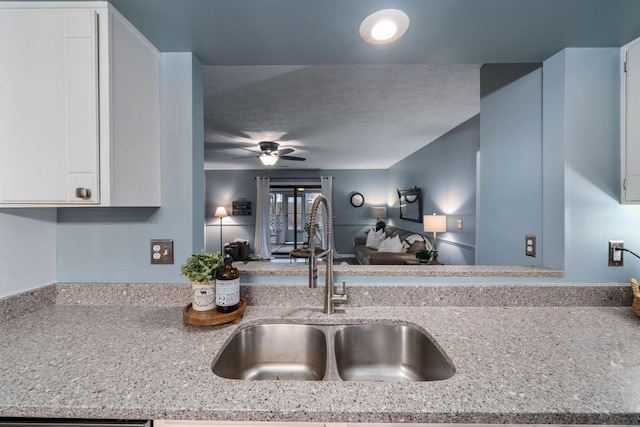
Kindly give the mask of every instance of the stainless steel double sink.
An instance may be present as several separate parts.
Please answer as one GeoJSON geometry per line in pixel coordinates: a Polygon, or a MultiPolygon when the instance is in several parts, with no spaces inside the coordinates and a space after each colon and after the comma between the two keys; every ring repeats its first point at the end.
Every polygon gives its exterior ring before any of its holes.
{"type": "Polygon", "coordinates": [[[260,324],[241,329],[235,333],[213,362],[212,369],[215,374],[223,378],[243,380],[351,381],[431,381],[449,379],[455,372],[455,367],[441,349],[426,335],[415,327],[405,325],[371,324],[310,325],[304,324],[260,324]]]}

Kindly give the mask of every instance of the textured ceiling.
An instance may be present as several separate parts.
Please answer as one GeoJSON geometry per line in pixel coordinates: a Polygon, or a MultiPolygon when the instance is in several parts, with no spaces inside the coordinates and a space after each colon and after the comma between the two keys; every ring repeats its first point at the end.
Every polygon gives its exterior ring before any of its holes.
{"type": "Polygon", "coordinates": [[[257,157],[238,159],[233,157],[252,155],[241,147],[255,149],[260,140],[274,140],[295,150],[291,155],[307,158],[304,162],[280,160],[276,166],[311,169],[327,168],[340,169],[385,169],[477,114],[479,110],[479,65],[352,65],[345,66],[205,66],[205,168],[210,169],[242,169],[263,167],[257,157]]]}

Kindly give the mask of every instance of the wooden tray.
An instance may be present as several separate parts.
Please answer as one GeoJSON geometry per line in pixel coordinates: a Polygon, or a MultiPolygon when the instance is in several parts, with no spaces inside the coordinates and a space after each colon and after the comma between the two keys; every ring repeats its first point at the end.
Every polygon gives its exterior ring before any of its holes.
{"type": "Polygon", "coordinates": [[[240,298],[240,304],[238,309],[229,313],[219,313],[216,308],[205,311],[197,311],[192,308],[192,304],[190,303],[183,308],[183,325],[205,326],[216,325],[232,322],[238,324],[239,323],[246,309],[246,302],[244,298],[240,298]]]}

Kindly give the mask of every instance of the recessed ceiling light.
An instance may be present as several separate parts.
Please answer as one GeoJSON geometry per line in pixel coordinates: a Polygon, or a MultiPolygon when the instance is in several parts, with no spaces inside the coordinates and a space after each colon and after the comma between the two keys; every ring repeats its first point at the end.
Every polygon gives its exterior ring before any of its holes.
{"type": "Polygon", "coordinates": [[[371,30],[371,37],[376,40],[380,41],[384,41],[388,40],[392,37],[397,33],[397,26],[393,21],[384,19],[375,24],[371,30]]]}
{"type": "Polygon", "coordinates": [[[396,9],[384,9],[373,13],[365,18],[361,24],[359,32],[362,39],[369,43],[376,44],[383,44],[392,42],[402,37],[407,30],[409,25],[409,17],[403,11],[396,9]]]}

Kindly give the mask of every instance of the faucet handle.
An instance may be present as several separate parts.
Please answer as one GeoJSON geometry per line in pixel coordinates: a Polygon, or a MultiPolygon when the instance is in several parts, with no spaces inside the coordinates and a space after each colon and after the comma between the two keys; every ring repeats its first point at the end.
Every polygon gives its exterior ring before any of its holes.
{"type": "Polygon", "coordinates": [[[346,304],[348,300],[348,295],[344,294],[335,294],[330,300],[336,304],[346,304]]]}
{"type": "Polygon", "coordinates": [[[336,293],[331,296],[331,299],[332,303],[337,304],[346,304],[348,300],[348,296],[346,293],[346,283],[347,282],[343,281],[342,286],[342,292],[340,293],[336,293]]]}
{"type": "Polygon", "coordinates": [[[341,306],[334,306],[334,313],[339,313],[343,314],[346,313],[346,307],[343,305],[339,305],[341,306]]]}
{"type": "Polygon", "coordinates": [[[345,305],[346,305],[348,300],[348,296],[345,294],[336,294],[331,297],[331,304],[333,308],[333,312],[335,312],[346,313],[346,309],[345,305]]]}
{"type": "Polygon", "coordinates": [[[342,291],[336,295],[342,295],[347,296],[346,289],[346,283],[344,280],[342,283],[342,291]]]}

